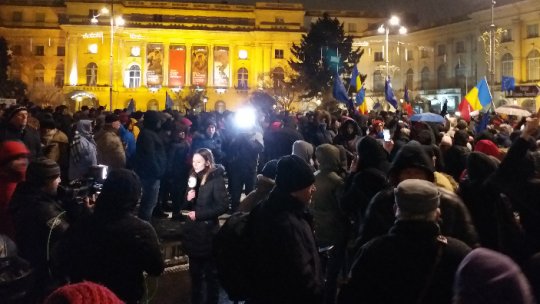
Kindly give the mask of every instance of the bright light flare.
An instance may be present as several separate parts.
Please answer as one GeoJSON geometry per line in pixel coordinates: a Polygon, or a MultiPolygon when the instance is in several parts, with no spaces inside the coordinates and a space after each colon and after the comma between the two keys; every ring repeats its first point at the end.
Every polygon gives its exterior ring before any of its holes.
{"type": "Polygon", "coordinates": [[[247,129],[251,128],[255,126],[256,118],[256,112],[254,108],[249,107],[245,107],[240,109],[236,111],[235,116],[235,124],[238,128],[243,129],[247,129]]]}
{"type": "Polygon", "coordinates": [[[399,17],[395,16],[391,16],[390,20],[389,18],[389,23],[390,25],[395,26],[399,25],[400,21],[399,17]]]}
{"type": "Polygon", "coordinates": [[[399,34],[403,35],[407,34],[407,28],[403,26],[402,25],[399,29],[399,34]]]}

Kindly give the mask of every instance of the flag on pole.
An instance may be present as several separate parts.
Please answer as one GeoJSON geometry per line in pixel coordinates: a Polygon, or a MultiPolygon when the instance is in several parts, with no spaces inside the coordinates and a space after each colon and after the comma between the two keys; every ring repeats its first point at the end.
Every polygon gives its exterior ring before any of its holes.
{"type": "Polygon", "coordinates": [[[135,107],[134,100],[135,99],[131,98],[128,104],[126,111],[127,114],[130,115],[134,112],[135,112],[135,107]]]}
{"type": "Polygon", "coordinates": [[[172,99],[168,93],[169,92],[166,92],[165,109],[168,110],[172,109],[174,105],[174,103],[172,99]]]}
{"type": "Polygon", "coordinates": [[[362,114],[367,114],[367,104],[365,100],[365,88],[362,86],[360,90],[357,93],[355,98],[356,104],[357,108],[358,106],[358,111],[362,114]]]}
{"type": "Polygon", "coordinates": [[[466,120],[470,122],[470,113],[474,111],[478,111],[482,109],[491,103],[492,98],[486,78],[485,77],[479,81],[477,85],[470,90],[465,96],[458,107],[461,113],[461,117],[466,120]]]}
{"type": "Polygon", "coordinates": [[[412,105],[411,107],[410,100],[408,92],[408,88],[405,84],[403,100],[404,98],[404,103],[402,107],[404,111],[405,112],[406,112],[409,117],[412,116],[413,112],[412,105]]]}
{"type": "Polygon", "coordinates": [[[355,65],[352,72],[351,76],[350,83],[349,85],[355,87],[356,91],[358,92],[362,87],[362,83],[360,77],[359,71],[358,70],[357,65],[355,65]]]}
{"type": "Polygon", "coordinates": [[[398,103],[393,91],[389,76],[387,78],[385,84],[385,97],[386,101],[390,103],[394,108],[395,109],[397,109],[398,105],[398,103]]]}
{"type": "Polygon", "coordinates": [[[333,97],[339,102],[346,103],[348,108],[353,108],[352,100],[349,97],[346,89],[338,74],[335,74],[334,78],[333,97]]]}

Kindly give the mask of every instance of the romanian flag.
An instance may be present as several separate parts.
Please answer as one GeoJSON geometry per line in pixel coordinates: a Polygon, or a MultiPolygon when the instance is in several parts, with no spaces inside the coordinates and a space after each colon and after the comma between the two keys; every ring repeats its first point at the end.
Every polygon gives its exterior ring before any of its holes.
{"type": "Polygon", "coordinates": [[[404,92],[404,96],[403,98],[405,102],[402,106],[403,110],[406,112],[409,117],[412,116],[413,112],[412,106],[411,106],[409,98],[408,90],[407,85],[405,85],[404,92]]]}
{"type": "Polygon", "coordinates": [[[359,71],[358,70],[357,65],[355,65],[352,72],[349,86],[353,86],[357,89],[355,90],[358,91],[362,88],[362,83],[360,77],[359,71]]]}
{"type": "Polygon", "coordinates": [[[470,120],[470,112],[474,111],[478,111],[482,109],[491,103],[492,98],[486,78],[480,80],[476,86],[467,93],[459,105],[459,109],[461,113],[461,117],[468,121],[470,120]]]}

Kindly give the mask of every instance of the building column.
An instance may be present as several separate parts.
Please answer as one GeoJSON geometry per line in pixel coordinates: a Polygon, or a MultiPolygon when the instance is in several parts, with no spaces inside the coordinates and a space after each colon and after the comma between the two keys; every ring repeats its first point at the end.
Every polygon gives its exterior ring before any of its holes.
{"type": "Polygon", "coordinates": [[[511,26],[513,45],[513,54],[512,52],[513,60],[513,75],[516,79],[516,83],[523,83],[522,79],[526,79],[526,69],[522,69],[526,62],[523,62],[522,49],[522,32],[521,34],[522,21],[518,18],[512,20],[512,26],[511,26]]]}

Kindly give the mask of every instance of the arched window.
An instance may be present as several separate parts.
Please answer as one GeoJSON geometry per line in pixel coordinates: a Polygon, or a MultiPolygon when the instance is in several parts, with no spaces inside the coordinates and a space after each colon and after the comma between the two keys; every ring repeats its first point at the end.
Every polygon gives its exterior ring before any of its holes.
{"type": "Polygon", "coordinates": [[[503,55],[501,59],[501,75],[504,76],[513,76],[513,56],[509,53],[507,53],[503,55]]]}
{"type": "Polygon", "coordinates": [[[248,87],[248,70],[245,68],[243,67],[239,69],[237,73],[238,85],[237,84],[238,89],[247,89],[248,87]]]}
{"type": "Polygon", "coordinates": [[[20,63],[15,62],[10,65],[10,79],[12,80],[16,80],[14,79],[20,80],[21,78],[21,71],[22,67],[20,63]]]}
{"type": "Polygon", "coordinates": [[[440,66],[439,67],[437,71],[437,86],[439,89],[446,88],[447,84],[447,66],[444,64],[440,66]]]}
{"type": "Polygon", "coordinates": [[[135,64],[129,68],[128,75],[128,80],[129,80],[128,84],[128,88],[136,88],[140,87],[141,79],[141,71],[140,66],[139,66],[135,64]]]}
{"type": "Polygon", "coordinates": [[[430,72],[428,68],[429,67],[424,67],[421,72],[421,81],[420,86],[422,90],[427,90],[430,86],[430,72]]]}
{"type": "Polygon", "coordinates": [[[277,67],[273,70],[272,74],[273,84],[274,89],[280,88],[283,86],[283,82],[285,78],[285,74],[283,68],[279,67],[277,67]]]}
{"type": "Polygon", "coordinates": [[[414,73],[412,69],[408,69],[406,73],[406,85],[409,90],[413,90],[414,78],[414,73]]]}
{"type": "Polygon", "coordinates": [[[36,64],[33,69],[33,84],[43,83],[44,81],[45,68],[44,67],[42,64],[36,64]]]}
{"type": "Polygon", "coordinates": [[[454,69],[455,75],[455,86],[465,92],[466,88],[466,69],[464,64],[460,63],[455,66],[455,71],[454,69]]]}
{"type": "Polygon", "coordinates": [[[54,85],[57,87],[63,87],[64,83],[64,65],[63,63],[59,63],[56,67],[55,74],[55,78],[54,85]]]}
{"type": "Polygon", "coordinates": [[[380,70],[376,70],[373,74],[373,91],[381,92],[384,91],[385,81],[384,77],[381,71],[380,70]]]}
{"type": "Polygon", "coordinates": [[[540,53],[539,51],[535,49],[530,52],[527,57],[527,69],[528,81],[536,80],[540,80],[540,53]]]}
{"type": "Polygon", "coordinates": [[[97,84],[97,77],[98,67],[96,63],[94,63],[92,62],[88,64],[86,68],[86,85],[89,86],[96,86],[97,84]]]}

